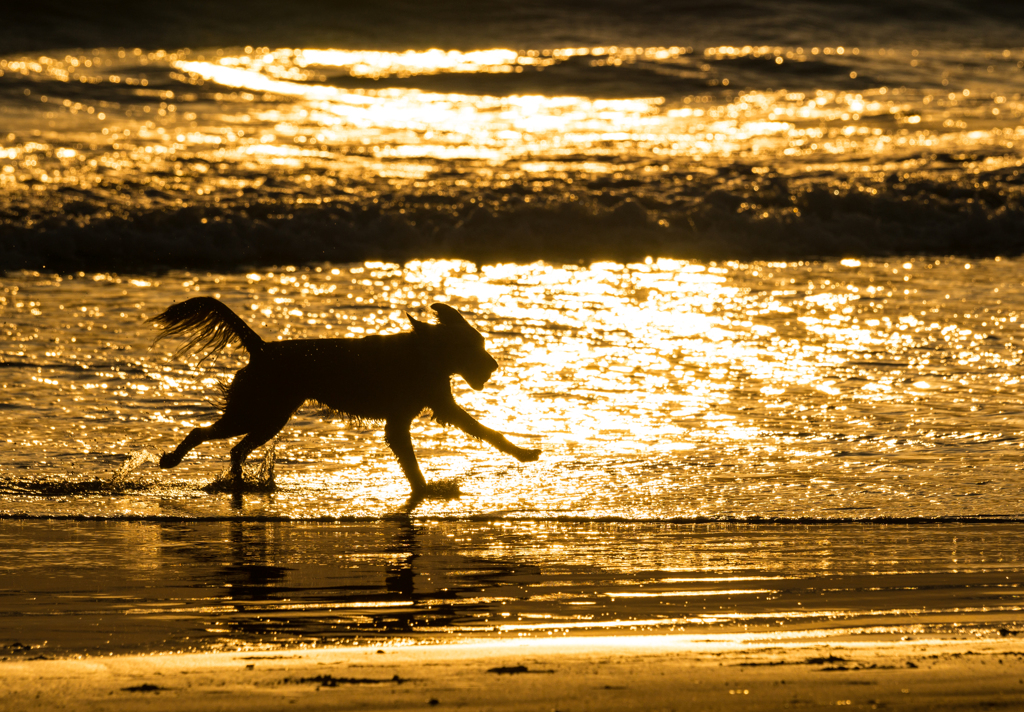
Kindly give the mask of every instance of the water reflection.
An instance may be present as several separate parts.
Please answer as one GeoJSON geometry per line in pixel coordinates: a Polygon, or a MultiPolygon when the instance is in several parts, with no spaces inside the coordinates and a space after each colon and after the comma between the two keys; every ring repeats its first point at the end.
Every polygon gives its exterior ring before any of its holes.
{"type": "Polygon", "coordinates": [[[337,644],[388,644],[470,637],[514,638],[523,635],[563,635],[582,632],[683,631],[692,634],[724,632],[788,636],[805,629],[846,634],[991,633],[999,629],[1020,630],[1024,603],[1015,581],[1022,571],[1019,525],[807,526],[584,524],[486,522],[438,523],[398,519],[394,521],[325,525],[250,522],[78,523],[57,527],[41,522],[6,522],[0,529],[0,563],[6,571],[3,645],[18,641],[29,655],[174,650],[266,649],[337,644]]]}
{"type": "MultiPolygon", "coordinates": [[[[206,608],[213,604],[217,616],[193,644],[202,647],[262,647],[401,640],[470,631],[488,632],[492,606],[508,597],[487,595],[488,588],[507,588],[511,576],[527,574],[537,567],[517,565],[514,555],[498,563],[450,550],[435,530],[400,516],[387,523],[337,528],[295,529],[287,525],[239,522],[212,527],[228,529],[229,536],[204,554],[192,546],[175,549],[167,563],[198,573],[209,572],[209,579],[198,585],[208,590],[206,608]]],[[[186,536],[192,544],[205,542],[196,536],[210,527],[189,527],[186,536]]],[[[176,545],[179,537],[171,535],[167,543],[176,545]]],[[[201,599],[183,604],[195,606],[201,599]]]]}

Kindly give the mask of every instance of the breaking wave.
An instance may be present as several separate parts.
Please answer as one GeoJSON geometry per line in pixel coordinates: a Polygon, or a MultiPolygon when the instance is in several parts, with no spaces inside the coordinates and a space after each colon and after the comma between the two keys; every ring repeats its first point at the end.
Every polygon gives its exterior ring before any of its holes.
{"type": "Polygon", "coordinates": [[[893,175],[876,184],[837,185],[837,181],[790,181],[780,175],[756,175],[740,169],[723,170],[711,175],[661,176],[657,186],[628,180],[600,182],[570,192],[519,184],[482,192],[479,202],[467,194],[454,201],[427,194],[396,195],[365,204],[323,195],[315,206],[268,200],[234,206],[221,204],[145,211],[86,219],[67,211],[32,225],[0,224],[0,268],[56,271],[197,269],[234,270],[257,266],[376,260],[403,262],[411,259],[456,258],[484,263],[515,262],[637,261],[649,256],[712,260],[792,259],[923,254],[927,255],[1006,256],[1024,253],[1024,204],[1018,194],[1024,178],[1017,170],[972,177],[972,186],[955,181],[905,180],[893,175]]]}

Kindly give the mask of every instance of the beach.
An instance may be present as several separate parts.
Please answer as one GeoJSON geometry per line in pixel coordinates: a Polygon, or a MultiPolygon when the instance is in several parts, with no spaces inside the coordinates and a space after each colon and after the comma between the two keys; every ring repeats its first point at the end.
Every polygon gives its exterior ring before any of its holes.
{"type": "MultiPolygon", "coordinates": [[[[467,3],[181,2],[169,7],[114,0],[99,9],[61,0],[19,10],[0,29],[0,710],[243,709],[767,710],[833,708],[960,710],[1024,708],[1024,280],[1024,11],[1011,3],[927,2],[525,0],[467,3]],[[431,497],[410,497],[409,454],[375,422],[310,399],[245,462],[241,483],[228,477],[233,436],[167,452],[220,418],[225,387],[254,355],[244,349],[185,354],[188,338],[157,339],[154,317],[197,296],[257,342],[414,338],[412,332],[443,334],[456,309],[498,367],[484,384],[463,365],[439,376],[418,353],[398,379],[415,392],[423,377],[515,447],[497,451],[427,408],[408,428],[431,497]]],[[[337,380],[367,384],[375,362],[337,380]]],[[[462,364],[467,341],[442,360],[462,364]]]]}
{"type": "Polygon", "coordinates": [[[833,708],[920,710],[1019,709],[1024,703],[1024,645],[1016,637],[977,639],[933,638],[894,640],[720,636],[627,636],[417,645],[290,651],[95,657],[77,659],[0,662],[4,683],[0,704],[5,710],[215,710],[336,709],[615,710],[757,710],[833,708]]]}
{"type": "Polygon", "coordinates": [[[199,710],[448,708],[528,710],[813,709],[838,706],[878,709],[1010,709],[1024,703],[1024,651],[1019,524],[668,525],[496,522],[267,523],[263,522],[7,522],[0,524],[5,579],[0,705],[5,710],[195,709],[199,710]]]}

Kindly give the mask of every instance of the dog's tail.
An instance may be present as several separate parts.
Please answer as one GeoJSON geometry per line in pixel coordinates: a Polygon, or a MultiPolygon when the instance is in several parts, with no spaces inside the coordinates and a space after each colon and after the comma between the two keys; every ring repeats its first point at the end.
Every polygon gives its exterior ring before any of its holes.
{"type": "Polygon", "coordinates": [[[157,316],[148,320],[163,329],[156,339],[181,336],[189,339],[176,351],[175,356],[182,356],[192,352],[207,351],[204,359],[215,354],[233,343],[239,343],[252,356],[262,351],[264,344],[262,338],[225,304],[211,297],[196,297],[173,305],[157,316]]]}

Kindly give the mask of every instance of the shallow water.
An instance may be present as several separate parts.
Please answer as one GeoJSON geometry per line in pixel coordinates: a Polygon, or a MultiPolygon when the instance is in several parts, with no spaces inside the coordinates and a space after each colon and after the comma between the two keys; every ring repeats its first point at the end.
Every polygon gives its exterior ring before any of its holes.
{"type": "Polygon", "coordinates": [[[228,442],[204,444],[173,471],[160,471],[152,457],[173,447],[191,427],[215,419],[214,386],[245,361],[241,353],[201,364],[174,360],[172,342],[150,347],[155,331],[144,322],[175,301],[199,294],[221,296],[266,338],[351,337],[406,329],[404,311],[427,319],[429,303],[445,299],[468,314],[503,367],[482,392],[455,382],[456,398],[484,421],[523,445],[544,450],[540,461],[524,465],[424,418],[414,424],[414,442],[428,480],[457,484],[463,495],[453,500],[428,499],[414,510],[415,517],[655,521],[748,520],[1021,519],[1024,483],[1019,464],[1024,423],[1019,397],[1024,299],[1018,260],[911,259],[894,261],[708,264],[660,261],[623,266],[475,265],[458,262],[371,263],[233,274],[172,273],[161,276],[16,274],[2,280],[4,397],[0,425],[6,441],[0,465],[0,511],[17,517],[370,519],[404,511],[409,488],[375,426],[350,424],[308,407],[294,417],[273,448],[276,491],[233,497],[204,491],[226,468],[228,442]]]}

